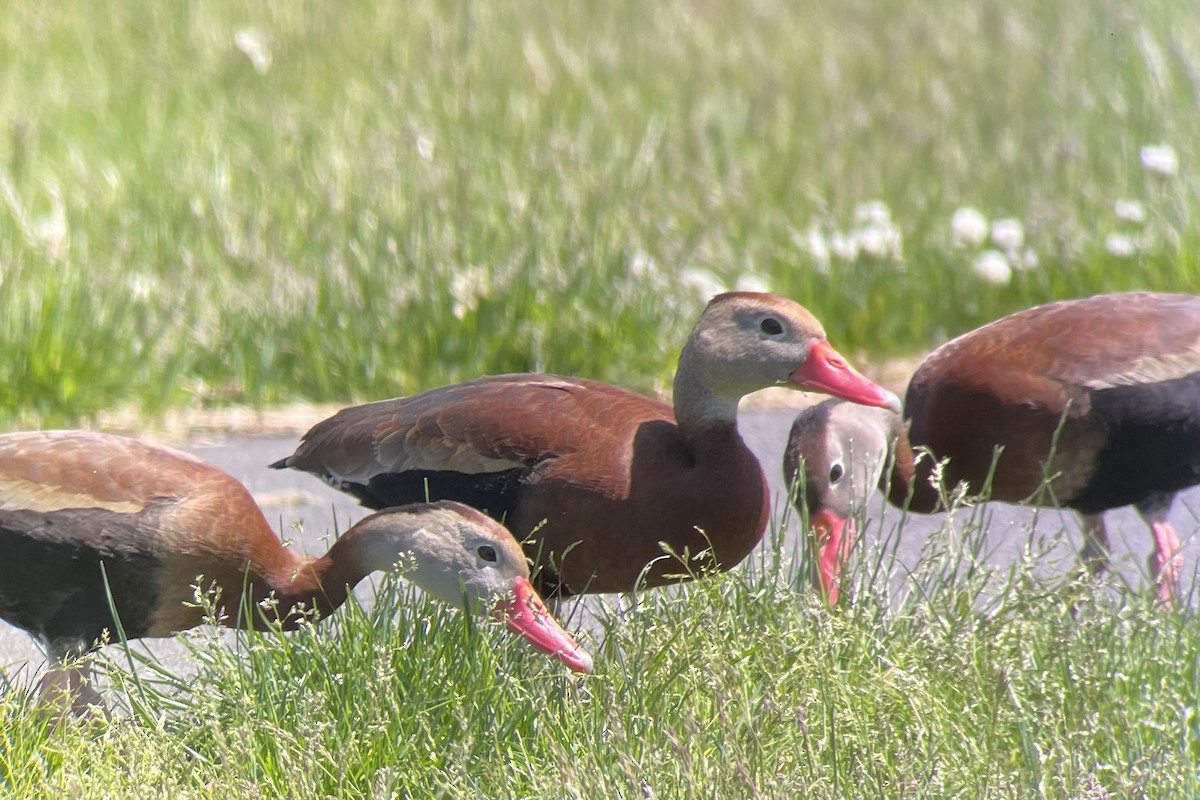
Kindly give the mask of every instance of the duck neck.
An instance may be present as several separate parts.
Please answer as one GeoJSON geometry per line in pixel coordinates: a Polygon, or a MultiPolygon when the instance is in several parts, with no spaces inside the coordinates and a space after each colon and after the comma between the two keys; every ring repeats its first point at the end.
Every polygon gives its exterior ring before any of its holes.
{"type": "Polygon", "coordinates": [[[330,563],[327,556],[313,559],[298,559],[293,563],[268,571],[266,580],[255,583],[253,598],[268,622],[278,620],[285,630],[295,629],[303,617],[310,616],[324,618],[339,608],[347,599],[349,591],[358,580],[348,584],[331,578],[330,563]]]}
{"type": "Polygon", "coordinates": [[[907,431],[907,426],[901,423],[894,433],[891,471],[881,476],[880,488],[888,497],[890,503],[899,508],[906,508],[917,513],[930,513],[937,509],[937,496],[927,479],[929,470],[924,470],[918,479],[916,458],[907,431]]]}
{"type": "Polygon", "coordinates": [[[346,600],[354,587],[372,572],[394,567],[402,550],[397,549],[397,543],[383,541],[391,536],[360,523],[347,531],[332,545],[325,555],[300,561],[290,566],[285,574],[277,574],[277,580],[269,582],[273,585],[279,615],[285,628],[294,628],[300,618],[300,610],[305,609],[322,618],[337,610],[346,600]]]}
{"type": "Polygon", "coordinates": [[[673,399],[675,418],[679,428],[689,440],[696,441],[702,434],[707,435],[714,431],[731,431],[736,435],[738,403],[743,393],[735,391],[722,391],[704,380],[698,364],[689,347],[685,347],[680,357],[673,385],[673,399]]]}

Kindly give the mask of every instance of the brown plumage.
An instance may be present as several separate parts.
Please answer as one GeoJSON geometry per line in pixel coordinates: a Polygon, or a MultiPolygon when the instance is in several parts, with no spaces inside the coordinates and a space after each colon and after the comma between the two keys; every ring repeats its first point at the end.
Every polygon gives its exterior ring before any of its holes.
{"type": "Polygon", "coordinates": [[[860,402],[899,405],[895,397],[863,378],[831,349],[817,320],[796,303],[769,294],[731,293],[712,299],[681,352],[674,388],[674,407],[596,381],[540,374],[491,376],[406,397],[346,409],[309,430],[295,454],[272,465],[312,472],[373,508],[428,497],[456,499],[507,522],[540,568],[541,585],[562,594],[623,591],[675,581],[705,569],[729,569],[741,561],[760,540],[767,516],[767,490],[760,466],[739,435],[736,422],[737,401],[748,392],[775,385],[829,392],[860,402]],[[664,555],[663,542],[675,554],[692,556],[686,564],[664,555]]]}
{"type": "MultiPolygon", "coordinates": [[[[455,503],[409,505],[368,516],[344,533],[325,555],[311,559],[283,546],[247,490],[230,475],[195,456],[132,439],[80,431],[53,431],[0,435],[0,616],[43,640],[55,662],[86,651],[105,635],[116,636],[107,598],[110,593],[127,638],[168,636],[204,622],[203,612],[194,606],[195,586],[220,588],[219,601],[229,625],[259,627],[270,618],[291,629],[305,608],[323,617],[342,604],[351,588],[372,571],[402,565],[406,576],[438,599],[476,611],[495,604],[512,628],[575,669],[590,669],[590,659],[546,613],[528,583],[528,565],[517,543],[502,526],[471,508],[455,503]]],[[[46,684],[62,680],[52,672],[46,684]]]]}
{"type": "MultiPolygon", "coordinates": [[[[1150,527],[1156,543],[1150,569],[1158,579],[1160,601],[1166,603],[1175,593],[1180,569],[1178,537],[1166,518],[1174,493],[1200,482],[1200,296],[1132,291],[1048,304],[1018,312],[950,341],[929,355],[912,376],[905,399],[907,433],[886,416],[830,407],[807,412],[796,422],[784,466],[790,476],[804,457],[818,484],[831,465],[824,448],[842,450],[850,431],[863,425],[895,427],[895,469],[883,479],[891,488],[890,501],[924,513],[938,510],[939,496],[930,483],[934,459],[914,460],[914,448],[929,448],[937,460],[948,459],[943,482],[949,489],[964,481],[972,491],[981,491],[996,459],[990,499],[1070,507],[1084,515],[1085,557],[1097,572],[1106,565],[1108,541],[1101,514],[1108,509],[1134,504],[1150,527]]],[[[830,571],[850,544],[824,532],[824,562],[830,571]]],[[[809,514],[827,505],[818,495],[809,497],[809,514]]],[[[835,589],[837,576],[831,572],[818,580],[835,589]]]]}

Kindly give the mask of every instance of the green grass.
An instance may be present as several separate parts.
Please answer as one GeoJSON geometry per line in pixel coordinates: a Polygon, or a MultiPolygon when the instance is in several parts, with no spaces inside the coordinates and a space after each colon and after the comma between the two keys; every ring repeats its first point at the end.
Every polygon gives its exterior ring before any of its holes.
{"type": "MultiPolygon", "coordinates": [[[[712,287],[754,283],[800,300],[825,321],[836,347],[858,358],[912,352],[1006,312],[1047,299],[1123,288],[1197,289],[1200,199],[1200,33],[1193,3],[904,0],[555,3],[18,3],[0,17],[0,425],[74,424],[121,405],[154,415],[178,406],[376,399],[485,373],[536,368],[591,376],[649,391],[668,387],[678,347],[712,287]],[[995,287],[971,272],[978,249],[953,245],[949,217],[962,206],[1021,220],[1039,265],[995,287]],[[853,231],[860,204],[882,200],[903,239],[899,257],[820,260],[807,241],[853,231]],[[1139,148],[1162,142],[1180,155],[1175,176],[1143,168],[1139,148]],[[1136,238],[1133,257],[1108,253],[1106,235],[1136,238]],[[1118,220],[1117,199],[1141,203],[1145,222],[1118,220]],[[251,62],[258,41],[271,63],[251,62]]],[[[147,665],[136,682],[118,651],[105,664],[130,713],[48,729],[20,690],[0,693],[0,795],[20,797],[744,797],[1185,798],[1200,795],[1200,629],[1192,612],[1157,613],[1145,599],[1087,583],[990,572],[950,549],[931,553],[900,601],[859,573],[856,604],[830,615],[774,561],[598,612],[596,676],[578,680],[490,626],[473,625],[387,582],[377,605],[291,636],[243,635],[232,649],[194,634],[195,678],[147,665]]]]}
{"type": "Polygon", "coordinates": [[[13,798],[52,796],[590,798],[602,797],[1189,798],[1200,792],[1199,631],[1192,614],[1157,612],[1150,599],[1067,577],[1035,579],[1027,569],[1000,573],[963,556],[977,532],[961,515],[954,538],[966,536],[966,550],[930,548],[905,599],[871,587],[867,562],[856,573],[857,603],[831,614],[789,580],[790,566],[774,547],[744,570],[596,609],[597,673],[579,679],[491,625],[481,627],[386,580],[371,611],[352,605],[328,623],[293,634],[243,634],[231,648],[204,629],[188,637],[199,671],[193,678],[146,670],[135,685],[118,649],[104,661],[109,678],[128,691],[133,713],[108,723],[85,720],[47,731],[14,692],[3,696],[0,787],[13,798]]]}
{"type": "Polygon", "coordinates": [[[55,3],[17,2],[0,20],[0,417],[9,426],[74,423],[121,404],[152,414],[183,405],[370,399],[410,392],[482,373],[534,369],[583,374],[648,390],[668,387],[677,349],[706,296],[708,281],[685,281],[684,269],[732,288],[745,276],[812,307],[843,351],[874,356],[911,352],[1005,312],[1049,298],[1131,287],[1196,288],[1200,33],[1189,2],[842,2],[518,2],[105,4],[55,3]],[[981,283],[969,269],[976,252],[951,246],[950,215],[962,205],[1022,221],[1040,265],[1001,287],[981,283]],[[881,199],[903,237],[901,259],[833,260],[826,272],[805,244],[810,227],[830,236],[853,229],[856,206],[881,199]],[[1142,145],[1171,145],[1182,162],[1174,177],[1147,172],[1138,160],[1142,145]],[[1141,249],[1129,259],[1107,254],[1103,237],[1116,231],[1138,238],[1141,249]],[[1139,225],[1116,219],[1114,203],[1123,197],[1142,203],[1147,219],[1139,225]],[[271,60],[255,69],[255,41],[271,60]]]}

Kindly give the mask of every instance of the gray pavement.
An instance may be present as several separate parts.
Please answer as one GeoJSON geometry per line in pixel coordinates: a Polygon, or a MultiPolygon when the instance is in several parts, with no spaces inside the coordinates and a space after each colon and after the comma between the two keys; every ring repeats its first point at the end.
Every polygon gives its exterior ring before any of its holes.
{"type": "MultiPolygon", "coordinates": [[[[295,437],[252,438],[223,444],[194,444],[186,448],[227,470],[250,488],[273,526],[301,552],[323,553],[334,530],[344,530],[368,513],[348,497],[329,488],[311,476],[290,471],[268,470],[265,465],[291,452],[296,442],[295,437]]],[[[1032,538],[1028,532],[1034,510],[993,503],[986,510],[985,558],[989,564],[1005,564],[1021,558],[1027,546],[1046,556],[1039,562],[1039,571],[1065,570],[1073,567],[1080,544],[1079,523],[1074,513],[1040,510],[1032,538]]],[[[744,437],[763,463],[773,494],[776,518],[784,509],[780,460],[795,410],[775,409],[742,411],[741,427],[744,437]]],[[[1148,531],[1133,509],[1121,509],[1108,515],[1114,562],[1120,578],[1139,590],[1145,590],[1144,566],[1152,545],[1148,531]]],[[[23,632],[0,621],[0,669],[11,680],[21,683],[33,678],[45,660],[36,644],[23,632]]],[[[1177,499],[1171,518],[1184,542],[1184,594],[1191,593],[1200,556],[1200,537],[1193,534],[1200,525],[1200,489],[1193,489],[1177,499]]],[[[914,566],[927,539],[943,528],[943,515],[924,517],[912,515],[904,523],[891,580],[895,589],[904,590],[906,570],[914,566]]],[[[887,505],[876,492],[869,506],[868,523],[860,538],[868,549],[895,533],[901,513],[887,505]]],[[[150,650],[174,670],[187,670],[182,648],[169,639],[151,642],[150,650]]],[[[784,547],[795,546],[795,521],[785,535],[784,547]]],[[[358,590],[367,599],[371,589],[368,581],[358,590]]]]}

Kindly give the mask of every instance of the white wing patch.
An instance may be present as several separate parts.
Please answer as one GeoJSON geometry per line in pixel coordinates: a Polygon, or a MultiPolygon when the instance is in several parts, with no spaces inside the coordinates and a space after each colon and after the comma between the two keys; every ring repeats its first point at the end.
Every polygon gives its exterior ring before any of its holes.
{"type": "Polygon", "coordinates": [[[1179,379],[1200,371],[1200,345],[1195,345],[1182,353],[1163,355],[1148,355],[1139,359],[1128,369],[1084,382],[1084,386],[1093,390],[1098,390],[1124,386],[1164,382],[1179,379]]]}
{"type": "Polygon", "coordinates": [[[64,487],[49,486],[9,476],[1,476],[0,481],[0,510],[28,510],[42,512],[48,512],[68,508],[96,508],[125,513],[138,513],[144,508],[141,503],[125,500],[101,500],[87,493],[73,491],[64,487]]]}
{"type": "MultiPolygon", "coordinates": [[[[382,466],[387,472],[400,472],[408,470],[445,470],[473,474],[499,472],[525,466],[522,462],[510,459],[492,458],[482,455],[467,444],[441,438],[407,437],[398,432],[382,439],[376,444],[376,467],[382,466]]],[[[341,476],[352,480],[352,476],[341,476]]],[[[377,474],[378,468],[371,473],[377,474]]]]}

